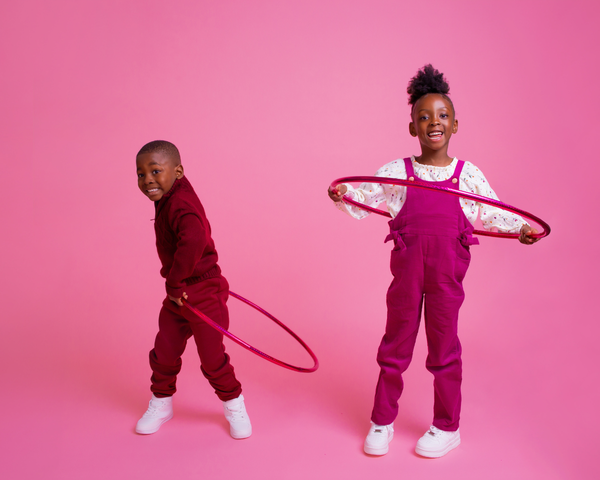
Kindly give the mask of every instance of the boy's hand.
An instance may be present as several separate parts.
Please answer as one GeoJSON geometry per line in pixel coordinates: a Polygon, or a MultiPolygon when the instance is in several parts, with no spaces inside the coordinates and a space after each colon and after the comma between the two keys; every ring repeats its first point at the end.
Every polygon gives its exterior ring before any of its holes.
{"type": "Polygon", "coordinates": [[[523,225],[521,228],[520,233],[519,240],[522,244],[529,245],[533,244],[539,240],[539,238],[532,238],[531,235],[539,233],[536,231],[538,230],[533,229],[528,225],[523,225]]]}
{"type": "Polygon", "coordinates": [[[186,300],[188,299],[188,295],[184,292],[182,296],[183,297],[177,298],[170,295],[168,296],[170,300],[180,306],[183,306],[182,298],[186,300]]]}
{"type": "Polygon", "coordinates": [[[341,184],[339,185],[338,185],[334,188],[329,187],[328,192],[329,197],[335,202],[340,202],[347,191],[347,187],[345,185],[341,184]]]}

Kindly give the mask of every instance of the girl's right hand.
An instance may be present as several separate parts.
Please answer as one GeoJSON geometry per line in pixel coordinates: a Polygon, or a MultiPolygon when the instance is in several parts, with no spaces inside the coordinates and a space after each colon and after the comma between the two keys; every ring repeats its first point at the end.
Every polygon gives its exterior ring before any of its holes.
{"type": "Polygon", "coordinates": [[[536,229],[531,228],[530,226],[525,224],[521,227],[519,239],[520,243],[527,245],[531,245],[539,240],[539,238],[532,238],[531,235],[538,233],[536,229]]]}
{"type": "Polygon", "coordinates": [[[329,197],[335,202],[339,202],[342,201],[343,197],[346,193],[347,192],[347,188],[344,184],[340,184],[335,187],[336,188],[329,187],[328,192],[329,197]]]}

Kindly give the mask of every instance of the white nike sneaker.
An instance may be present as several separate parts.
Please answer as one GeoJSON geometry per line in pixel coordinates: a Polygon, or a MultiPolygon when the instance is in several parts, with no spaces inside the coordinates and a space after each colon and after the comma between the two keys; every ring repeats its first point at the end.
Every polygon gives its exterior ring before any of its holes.
{"type": "Polygon", "coordinates": [[[453,431],[444,431],[439,429],[432,425],[428,431],[418,440],[415,450],[415,452],[419,455],[430,458],[438,458],[443,456],[453,449],[459,446],[461,441],[459,430],[453,431]]]}
{"type": "Polygon", "coordinates": [[[242,439],[250,437],[252,433],[252,428],[250,420],[245,407],[243,394],[238,397],[239,398],[223,402],[225,416],[230,425],[230,433],[233,438],[238,439],[242,439]]]}
{"type": "Polygon", "coordinates": [[[136,432],[139,434],[152,434],[158,431],[161,425],[169,420],[173,417],[172,397],[157,398],[153,394],[147,410],[137,423],[136,428],[136,432]]]}
{"type": "Polygon", "coordinates": [[[393,438],[394,432],[393,424],[381,426],[371,422],[371,426],[364,443],[364,452],[371,455],[384,455],[388,453],[389,449],[389,444],[393,438]]]}

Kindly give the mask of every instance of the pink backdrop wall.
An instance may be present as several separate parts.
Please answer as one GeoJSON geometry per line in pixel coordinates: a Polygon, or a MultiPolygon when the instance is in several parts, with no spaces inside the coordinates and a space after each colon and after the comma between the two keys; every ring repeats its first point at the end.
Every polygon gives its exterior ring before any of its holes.
{"type": "MultiPolygon", "coordinates": [[[[598,101],[598,6],[593,1],[409,2],[391,1],[56,1],[4,2],[0,9],[2,192],[0,363],[2,367],[2,427],[0,461],[3,479],[199,478],[371,478],[384,474],[413,478],[566,479],[597,478],[598,385],[597,244],[598,101]],[[420,337],[389,455],[376,459],[362,453],[377,372],[374,356],[384,326],[389,246],[382,244],[387,225],[379,217],[357,222],[335,210],[324,192],[331,179],[344,175],[372,174],[381,164],[419,151],[407,129],[406,83],[428,61],[448,75],[460,125],[449,152],[482,168],[502,200],[539,214],[553,226],[553,235],[533,247],[487,238],[475,249],[461,321],[465,368],[462,446],[440,461],[427,461],[412,454],[414,443],[430,424],[432,403],[431,376],[424,370],[425,343],[420,337]],[[233,289],[266,307],[297,331],[317,351],[322,367],[312,376],[281,370],[228,343],[244,387],[256,433],[243,443],[228,439],[219,404],[200,374],[193,349],[185,355],[173,421],[152,437],[138,437],[132,430],[148,399],[147,351],[151,347],[163,291],[153,239],[152,206],[136,189],[133,157],[142,144],[161,137],[179,145],[186,171],[208,211],[224,271],[233,289]]],[[[233,330],[264,348],[301,364],[309,359],[262,318],[232,304],[233,330]]]]}

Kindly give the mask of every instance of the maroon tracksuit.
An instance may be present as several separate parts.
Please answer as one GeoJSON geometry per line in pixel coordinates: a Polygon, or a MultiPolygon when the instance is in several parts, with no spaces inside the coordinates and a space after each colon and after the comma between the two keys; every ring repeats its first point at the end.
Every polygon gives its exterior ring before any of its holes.
{"type": "MultiPolygon", "coordinates": [[[[201,203],[187,178],[176,179],[172,188],[155,205],[156,209],[155,226],[157,251],[162,264],[161,274],[166,280],[166,290],[168,294],[179,299],[185,291],[189,297],[187,301],[227,330],[229,322],[226,303],[229,293],[228,284],[217,263],[217,253],[212,239],[210,226],[201,203]]],[[[237,380],[222,341],[222,334],[217,331],[183,307],[179,306],[166,297],[159,315],[159,331],[156,337],[154,349],[150,353],[150,364],[153,372],[151,390],[158,397],[170,396],[176,392],[176,377],[181,368],[181,356],[190,337],[194,337],[201,363],[201,370],[221,400],[225,401],[237,398],[241,393],[241,385],[237,380]]]]}

